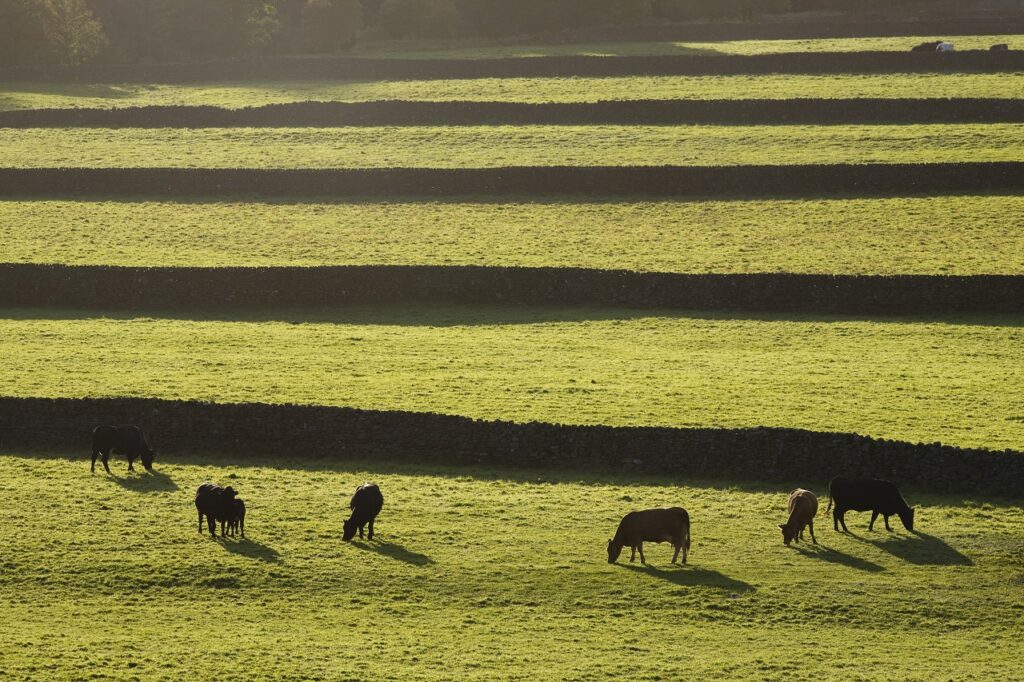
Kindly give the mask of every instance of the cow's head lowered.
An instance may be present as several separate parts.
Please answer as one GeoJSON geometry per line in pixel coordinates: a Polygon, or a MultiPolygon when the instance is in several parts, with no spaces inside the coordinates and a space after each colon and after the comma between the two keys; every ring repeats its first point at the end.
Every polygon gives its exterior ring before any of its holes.
{"type": "Polygon", "coordinates": [[[907,531],[913,531],[915,512],[914,508],[908,507],[905,509],[897,512],[903,524],[907,531]]]}
{"type": "Polygon", "coordinates": [[[157,453],[153,450],[148,448],[141,452],[141,462],[146,470],[152,473],[153,471],[153,462],[157,453]]]}
{"type": "Polygon", "coordinates": [[[609,539],[607,548],[608,554],[608,562],[613,563],[618,559],[624,546],[622,542],[617,542],[613,539],[609,539]]]}

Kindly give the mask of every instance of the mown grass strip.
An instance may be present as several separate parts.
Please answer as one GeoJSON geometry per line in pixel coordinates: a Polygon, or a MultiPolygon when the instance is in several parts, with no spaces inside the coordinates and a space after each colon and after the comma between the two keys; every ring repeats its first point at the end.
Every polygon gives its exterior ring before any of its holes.
{"type": "Polygon", "coordinates": [[[820,546],[783,547],[775,524],[784,522],[787,490],[802,484],[824,495],[824,481],[797,480],[783,486],[573,471],[398,466],[380,462],[331,463],[290,453],[241,463],[203,453],[158,463],[160,476],[124,476],[124,460],[114,464],[115,477],[89,476],[82,451],[28,455],[7,450],[0,459],[0,481],[10,510],[0,540],[7,549],[0,581],[0,639],[13,645],[0,649],[0,665],[10,677],[35,677],[42,668],[55,677],[161,678],[170,670],[194,678],[236,679],[241,669],[279,678],[375,677],[420,680],[479,675],[516,679],[694,676],[751,682],[800,673],[825,679],[839,667],[856,670],[862,680],[983,675],[994,682],[1015,681],[1018,668],[1014,653],[1023,601],[1007,587],[1020,577],[1016,554],[1024,518],[1018,505],[906,491],[922,534],[866,532],[867,515],[850,513],[851,536],[836,534],[822,515],[815,527],[820,546]],[[645,545],[649,566],[606,563],[605,544],[621,517],[633,508],[686,506],[693,521],[693,548],[687,568],[670,567],[667,545],[645,545]],[[233,485],[247,501],[247,540],[214,541],[197,533],[191,497],[205,479],[233,485]],[[374,543],[339,541],[347,494],[367,479],[378,482],[386,496],[374,543]],[[893,638],[892,622],[907,626],[893,638]]]}
{"type": "Polygon", "coordinates": [[[781,426],[995,449],[1020,448],[1024,438],[1019,389],[1024,376],[1024,334],[1019,316],[921,321],[793,316],[726,317],[583,308],[420,307],[308,312],[284,310],[232,314],[195,312],[156,320],[139,314],[9,310],[0,322],[0,395],[35,397],[132,396],[219,401],[324,404],[387,410],[427,411],[490,419],[577,424],[644,425],[720,427],[781,426]]]}
{"type": "Polygon", "coordinates": [[[934,163],[1024,160],[1024,124],[926,124],[922,125],[802,126],[508,126],[353,128],[107,129],[0,129],[0,166],[19,168],[77,167],[98,168],[164,167],[190,168],[481,168],[537,166],[696,166],[855,163],[934,163]]]}
{"type": "Polygon", "coordinates": [[[664,201],[593,201],[515,199],[500,201],[355,201],[351,203],[210,201],[200,202],[85,200],[0,201],[0,241],[6,263],[191,267],[385,265],[567,267],[648,272],[715,273],[786,272],[828,274],[1024,274],[1024,195],[991,195],[847,199],[664,201]]]}
{"type": "Polygon", "coordinates": [[[502,78],[447,80],[352,81],[316,80],[209,81],[195,84],[66,83],[24,83],[0,82],[0,110],[82,107],[107,108],[150,106],[212,106],[232,108],[313,101],[359,102],[388,100],[518,102],[530,103],[692,99],[719,100],[818,98],[1019,98],[1023,96],[1020,73],[970,74],[836,74],[827,76],[776,74],[749,76],[648,76],[605,78],[502,78]]]}

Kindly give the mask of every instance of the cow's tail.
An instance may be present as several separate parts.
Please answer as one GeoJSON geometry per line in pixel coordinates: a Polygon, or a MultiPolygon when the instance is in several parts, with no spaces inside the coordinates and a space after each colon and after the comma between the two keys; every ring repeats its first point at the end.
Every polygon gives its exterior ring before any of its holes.
{"type": "Polygon", "coordinates": [[[829,483],[828,492],[829,502],[827,507],[825,511],[826,515],[831,509],[833,504],[832,493],[832,482],[829,483]]]}

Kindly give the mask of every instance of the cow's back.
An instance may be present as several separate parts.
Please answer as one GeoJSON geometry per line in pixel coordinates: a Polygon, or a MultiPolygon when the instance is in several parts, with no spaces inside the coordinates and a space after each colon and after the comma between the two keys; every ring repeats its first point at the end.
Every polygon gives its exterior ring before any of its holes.
{"type": "Polygon", "coordinates": [[[368,483],[358,487],[350,501],[350,508],[361,515],[376,516],[382,508],[383,504],[383,496],[377,484],[368,483]]]}
{"type": "Polygon", "coordinates": [[[688,513],[680,507],[674,507],[665,509],[653,509],[629,512],[622,520],[616,533],[616,540],[628,545],[632,545],[641,542],[659,542],[672,541],[684,535],[689,525],[688,513]]]}
{"type": "Polygon", "coordinates": [[[796,489],[791,494],[788,501],[788,510],[790,514],[797,512],[806,518],[812,518],[817,514],[818,506],[817,496],[813,492],[803,489],[796,489]]]}
{"type": "Polygon", "coordinates": [[[829,489],[831,498],[838,507],[861,511],[876,510],[893,512],[906,505],[897,487],[892,482],[876,479],[836,477],[830,484],[829,489]]]}

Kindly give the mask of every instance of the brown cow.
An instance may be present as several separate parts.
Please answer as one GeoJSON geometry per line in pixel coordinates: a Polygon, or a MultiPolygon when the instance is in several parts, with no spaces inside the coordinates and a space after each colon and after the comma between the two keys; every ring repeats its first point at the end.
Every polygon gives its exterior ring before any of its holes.
{"type": "Polygon", "coordinates": [[[803,537],[804,528],[809,526],[812,540],[817,545],[813,527],[813,521],[818,509],[818,502],[814,493],[803,489],[796,489],[790,494],[788,502],[789,519],[786,524],[780,524],[779,527],[782,531],[784,544],[788,546],[793,541],[799,542],[803,537]]]}
{"type": "Polygon", "coordinates": [[[664,509],[653,509],[629,512],[621,521],[614,537],[608,541],[608,562],[615,563],[625,545],[631,547],[632,553],[630,561],[634,561],[639,550],[641,563],[646,563],[642,546],[642,542],[671,542],[675,550],[672,560],[674,564],[682,549],[682,563],[686,563],[688,552],[690,548],[690,523],[688,513],[682,508],[675,507],[664,509]]]}

